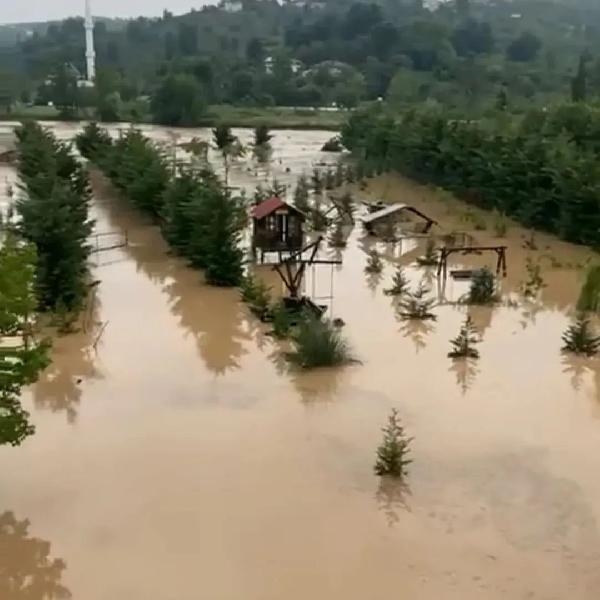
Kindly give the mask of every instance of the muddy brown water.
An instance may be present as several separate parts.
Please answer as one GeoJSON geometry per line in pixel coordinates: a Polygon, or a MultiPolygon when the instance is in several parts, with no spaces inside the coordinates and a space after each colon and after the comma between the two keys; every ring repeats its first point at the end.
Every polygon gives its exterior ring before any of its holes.
{"type": "MultiPolygon", "coordinates": [[[[86,331],[56,339],[52,366],[23,398],[38,430],[20,449],[0,448],[0,600],[60,598],[69,593],[77,600],[268,600],[412,598],[448,600],[526,598],[596,600],[600,593],[600,372],[595,360],[576,360],[560,355],[561,335],[569,321],[589,252],[538,234],[534,252],[522,246],[530,234],[513,225],[500,243],[489,230],[473,232],[478,241],[508,244],[508,276],[503,283],[503,302],[491,308],[469,308],[455,304],[468,285],[449,280],[435,321],[421,326],[398,321],[393,300],[383,294],[397,263],[404,264],[413,284],[425,276],[436,287],[432,271],[414,265],[424,243],[384,244],[365,238],[359,224],[352,232],[340,266],[309,269],[306,288],[347,324],[344,331],[362,365],[299,374],[286,368],[274,343],[232,291],[203,286],[201,275],[170,255],[157,230],[119,199],[101,177],[94,176],[96,231],[128,232],[129,246],[95,255],[92,274],[101,281],[86,331]],[[392,407],[397,407],[414,444],[407,488],[379,480],[372,471],[380,430],[392,407]],[[481,359],[474,365],[454,364],[445,355],[468,309],[482,334],[481,359]],[[537,300],[526,302],[519,295],[527,255],[542,257],[545,286],[537,300]],[[364,276],[365,251],[375,245],[385,257],[385,271],[379,279],[364,276]]],[[[468,229],[467,207],[436,191],[393,176],[376,180],[355,197],[411,202],[438,220],[445,230],[468,229]]],[[[270,172],[287,182],[326,157],[319,152],[327,132],[276,132],[270,172]]],[[[232,169],[232,183],[249,186],[266,175],[248,159],[232,169]]],[[[460,257],[452,264],[492,264],[491,256],[460,257]]],[[[157,139],[170,140],[169,130],[146,128],[157,139]]],[[[65,139],[73,134],[74,126],[54,126],[65,139]]],[[[279,284],[267,266],[258,271],[275,286],[279,284]]],[[[11,169],[3,167],[0,178],[15,179],[11,169]]],[[[182,139],[207,132],[177,132],[182,139]]]]}

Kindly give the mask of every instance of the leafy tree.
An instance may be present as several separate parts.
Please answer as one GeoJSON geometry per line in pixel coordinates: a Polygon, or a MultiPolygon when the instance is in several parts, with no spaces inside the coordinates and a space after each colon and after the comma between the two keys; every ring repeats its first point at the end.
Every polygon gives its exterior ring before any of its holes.
{"type": "Polygon", "coordinates": [[[206,107],[201,88],[193,76],[182,74],[168,76],[163,80],[152,98],[151,107],[155,120],[161,124],[177,126],[191,126],[199,124],[205,112],[206,107]]]}
{"type": "Polygon", "coordinates": [[[21,407],[20,396],[23,387],[36,381],[39,374],[49,363],[47,342],[36,343],[32,338],[31,332],[37,303],[34,291],[35,287],[36,259],[34,247],[30,245],[20,244],[11,234],[4,239],[0,254],[0,334],[2,341],[0,354],[0,445],[7,444],[18,446],[29,436],[34,433],[34,428],[29,422],[29,414],[21,407]]]}
{"type": "Polygon", "coordinates": [[[507,55],[510,60],[520,62],[529,62],[535,59],[542,45],[542,43],[536,35],[528,31],[526,31],[512,41],[507,48],[507,55]]]}
{"type": "Polygon", "coordinates": [[[452,43],[456,51],[459,56],[467,56],[471,54],[486,54],[492,51],[494,44],[494,40],[492,30],[490,24],[486,22],[482,22],[472,18],[469,18],[459,25],[454,32],[452,38],[452,43]]]}
{"type": "Polygon", "coordinates": [[[411,464],[412,460],[408,459],[409,447],[413,438],[407,437],[401,424],[397,409],[393,409],[389,417],[387,426],[382,429],[384,435],[382,442],[377,451],[377,458],[374,469],[376,474],[380,476],[389,476],[399,478],[404,478],[407,474],[407,467],[411,464]]]}

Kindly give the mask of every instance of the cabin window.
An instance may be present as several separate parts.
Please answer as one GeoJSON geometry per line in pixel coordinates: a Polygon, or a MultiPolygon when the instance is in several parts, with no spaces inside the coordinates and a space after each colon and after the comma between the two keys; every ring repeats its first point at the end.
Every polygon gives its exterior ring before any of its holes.
{"type": "Polygon", "coordinates": [[[267,221],[266,226],[268,231],[275,231],[276,229],[276,219],[275,215],[270,215],[267,217],[267,221]]]}

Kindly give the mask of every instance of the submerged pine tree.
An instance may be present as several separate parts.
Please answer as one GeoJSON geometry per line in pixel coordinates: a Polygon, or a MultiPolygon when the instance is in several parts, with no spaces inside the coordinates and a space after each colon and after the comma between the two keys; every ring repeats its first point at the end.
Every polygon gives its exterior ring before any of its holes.
{"type": "Polygon", "coordinates": [[[581,312],[577,317],[575,322],[568,327],[562,337],[564,344],[562,351],[588,356],[594,356],[600,349],[600,336],[595,335],[595,333],[592,329],[588,318],[581,312]]]}
{"type": "Polygon", "coordinates": [[[475,347],[480,341],[475,327],[469,314],[463,324],[457,337],[451,340],[452,347],[452,351],[448,353],[448,357],[453,358],[479,358],[479,352],[475,347]]]}
{"type": "Polygon", "coordinates": [[[398,266],[397,270],[393,277],[392,282],[392,286],[384,291],[384,294],[394,296],[399,296],[404,294],[407,290],[409,285],[409,281],[404,272],[403,266],[398,266]]]}
{"type": "Polygon", "coordinates": [[[365,273],[381,273],[383,269],[383,263],[376,249],[372,249],[368,254],[368,259],[365,268],[365,273]]]}
{"type": "Polygon", "coordinates": [[[297,209],[308,215],[310,209],[310,205],[309,200],[310,190],[308,181],[305,175],[303,174],[298,178],[294,194],[294,203],[297,209]]]}
{"type": "Polygon", "coordinates": [[[435,320],[436,316],[431,311],[435,301],[433,298],[428,298],[429,288],[421,281],[417,289],[411,293],[407,293],[400,303],[400,307],[399,313],[401,317],[407,319],[430,320],[435,320]]]}
{"type": "Polygon", "coordinates": [[[412,438],[407,438],[401,425],[397,409],[393,409],[389,417],[387,426],[381,429],[384,435],[383,440],[377,451],[377,458],[374,469],[376,474],[380,476],[389,476],[399,478],[404,478],[407,474],[407,467],[413,461],[408,458],[409,448],[412,438]]]}

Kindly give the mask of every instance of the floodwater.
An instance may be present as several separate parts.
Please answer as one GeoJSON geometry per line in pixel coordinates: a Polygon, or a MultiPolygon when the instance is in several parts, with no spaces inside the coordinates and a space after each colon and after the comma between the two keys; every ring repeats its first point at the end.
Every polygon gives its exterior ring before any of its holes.
{"type": "MultiPolygon", "coordinates": [[[[96,174],[94,208],[97,231],[128,237],[129,246],[93,255],[93,277],[101,281],[85,319],[85,330],[56,340],[52,366],[24,397],[38,431],[21,448],[0,448],[0,600],[38,600],[71,596],[78,600],[270,600],[487,599],[598,600],[600,594],[600,371],[595,360],[577,360],[560,355],[561,335],[569,321],[590,252],[536,234],[534,251],[523,248],[530,234],[514,226],[501,241],[490,230],[473,232],[478,242],[508,245],[508,276],[503,282],[503,301],[494,307],[474,309],[455,304],[468,286],[450,279],[440,291],[432,270],[415,266],[424,242],[376,243],[387,264],[381,278],[364,276],[365,252],[374,245],[357,224],[340,256],[344,265],[309,268],[306,290],[347,323],[344,331],[361,363],[342,369],[300,373],[286,369],[277,346],[238,300],[236,292],[203,286],[201,275],[170,255],[157,230],[131,209],[96,174]],[[406,487],[378,480],[372,470],[382,424],[393,407],[398,409],[412,442],[412,463],[406,487]],[[438,299],[436,322],[412,326],[398,319],[393,300],[383,294],[397,263],[404,265],[414,284],[426,277],[438,299]],[[478,363],[453,363],[446,355],[468,309],[483,337],[478,363]],[[540,260],[546,285],[535,300],[525,302],[519,293],[528,255],[540,260]]],[[[381,198],[412,203],[434,217],[444,231],[469,229],[473,211],[435,191],[394,176],[373,181],[357,198],[381,198]]],[[[329,132],[276,132],[270,173],[287,182],[325,157],[318,151],[329,132]]],[[[232,169],[233,185],[250,185],[266,175],[247,158],[232,169]]],[[[495,264],[493,255],[458,257],[456,264],[495,264]]],[[[147,128],[156,139],[171,139],[166,129],[147,128]]],[[[278,286],[270,267],[260,267],[261,274],[278,286]]],[[[73,126],[58,126],[61,137],[72,136],[73,126]]],[[[181,140],[207,132],[178,131],[181,140]]],[[[0,177],[15,178],[5,166],[0,177]]]]}

